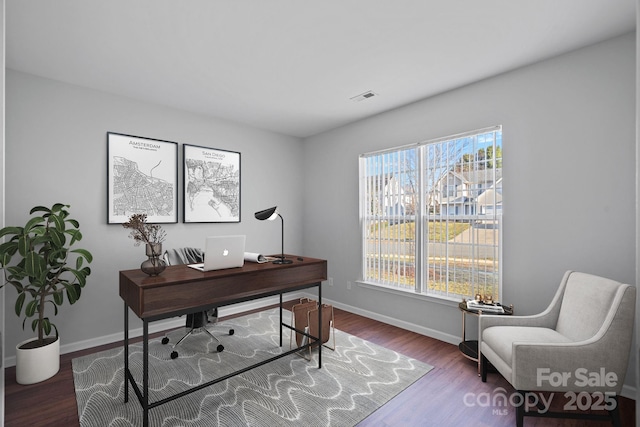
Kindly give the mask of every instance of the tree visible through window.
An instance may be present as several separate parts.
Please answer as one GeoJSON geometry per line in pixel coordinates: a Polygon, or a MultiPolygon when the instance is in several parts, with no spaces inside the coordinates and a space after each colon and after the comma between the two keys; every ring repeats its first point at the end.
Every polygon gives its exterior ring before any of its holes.
{"type": "Polygon", "coordinates": [[[360,159],[360,212],[362,228],[362,280],[368,283],[450,299],[470,298],[477,294],[490,295],[496,300],[500,300],[501,284],[500,260],[501,256],[502,182],[502,130],[499,126],[408,146],[362,155],[360,159]]]}

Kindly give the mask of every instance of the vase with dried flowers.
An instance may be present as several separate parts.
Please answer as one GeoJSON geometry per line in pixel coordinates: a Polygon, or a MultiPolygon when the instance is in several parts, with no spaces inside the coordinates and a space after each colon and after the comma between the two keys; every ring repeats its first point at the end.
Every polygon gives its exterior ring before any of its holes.
{"type": "Polygon", "coordinates": [[[132,214],[127,222],[123,223],[123,227],[131,230],[129,235],[134,241],[134,245],[137,246],[144,242],[146,246],[146,254],[148,258],[141,265],[141,270],[145,273],[151,276],[156,276],[162,273],[166,267],[165,261],[161,258],[162,250],[162,243],[166,237],[166,233],[159,224],[147,224],[147,214],[132,214]]]}

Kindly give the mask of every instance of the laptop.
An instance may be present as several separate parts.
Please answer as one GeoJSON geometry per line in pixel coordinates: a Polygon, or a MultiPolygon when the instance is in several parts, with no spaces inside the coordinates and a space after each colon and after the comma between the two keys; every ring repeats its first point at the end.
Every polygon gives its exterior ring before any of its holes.
{"type": "Polygon", "coordinates": [[[245,235],[233,235],[231,236],[210,236],[206,238],[204,257],[204,263],[190,264],[188,266],[200,271],[208,271],[239,267],[244,266],[245,235]]]}

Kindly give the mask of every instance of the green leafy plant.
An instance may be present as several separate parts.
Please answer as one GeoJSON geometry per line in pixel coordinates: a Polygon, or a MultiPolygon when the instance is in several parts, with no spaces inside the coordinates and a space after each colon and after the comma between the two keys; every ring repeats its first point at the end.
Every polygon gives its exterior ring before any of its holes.
{"type": "Polygon", "coordinates": [[[30,215],[38,214],[29,219],[24,227],[8,226],[0,230],[0,238],[5,237],[9,239],[0,245],[0,265],[4,270],[5,282],[2,286],[10,284],[17,290],[18,296],[15,306],[16,315],[22,316],[24,312],[23,330],[28,319],[33,318],[31,324],[32,330],[38,332],[38,339],[34,344],[34,348],[55,340],[49,337],[53,329],[57,340],[59,330],[44,313],[48,303],[53,306],[54,315],[58,315],[58,307],[63,304],[65,293],[70,304],[74,304],[80,297],[83,288],[91,271],[84,263],[90,264],[93,258],[90,252],[84,249],[70,249],[73,244],[82,239],[78,221],[69,217],[68,205],[57,203],[50,208],[38,205],[30,210],[30,215]]]}

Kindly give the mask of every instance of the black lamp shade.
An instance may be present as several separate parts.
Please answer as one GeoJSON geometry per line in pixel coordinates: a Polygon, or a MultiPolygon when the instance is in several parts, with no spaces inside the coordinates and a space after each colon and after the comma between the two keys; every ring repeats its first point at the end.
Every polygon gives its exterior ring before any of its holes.
{"type": "Polygon", "coordinates": [[[277,206],[270,208],[255,213],[255,218],[259,220],[271,220],[276,218],[277,216],[277,206]]]}

